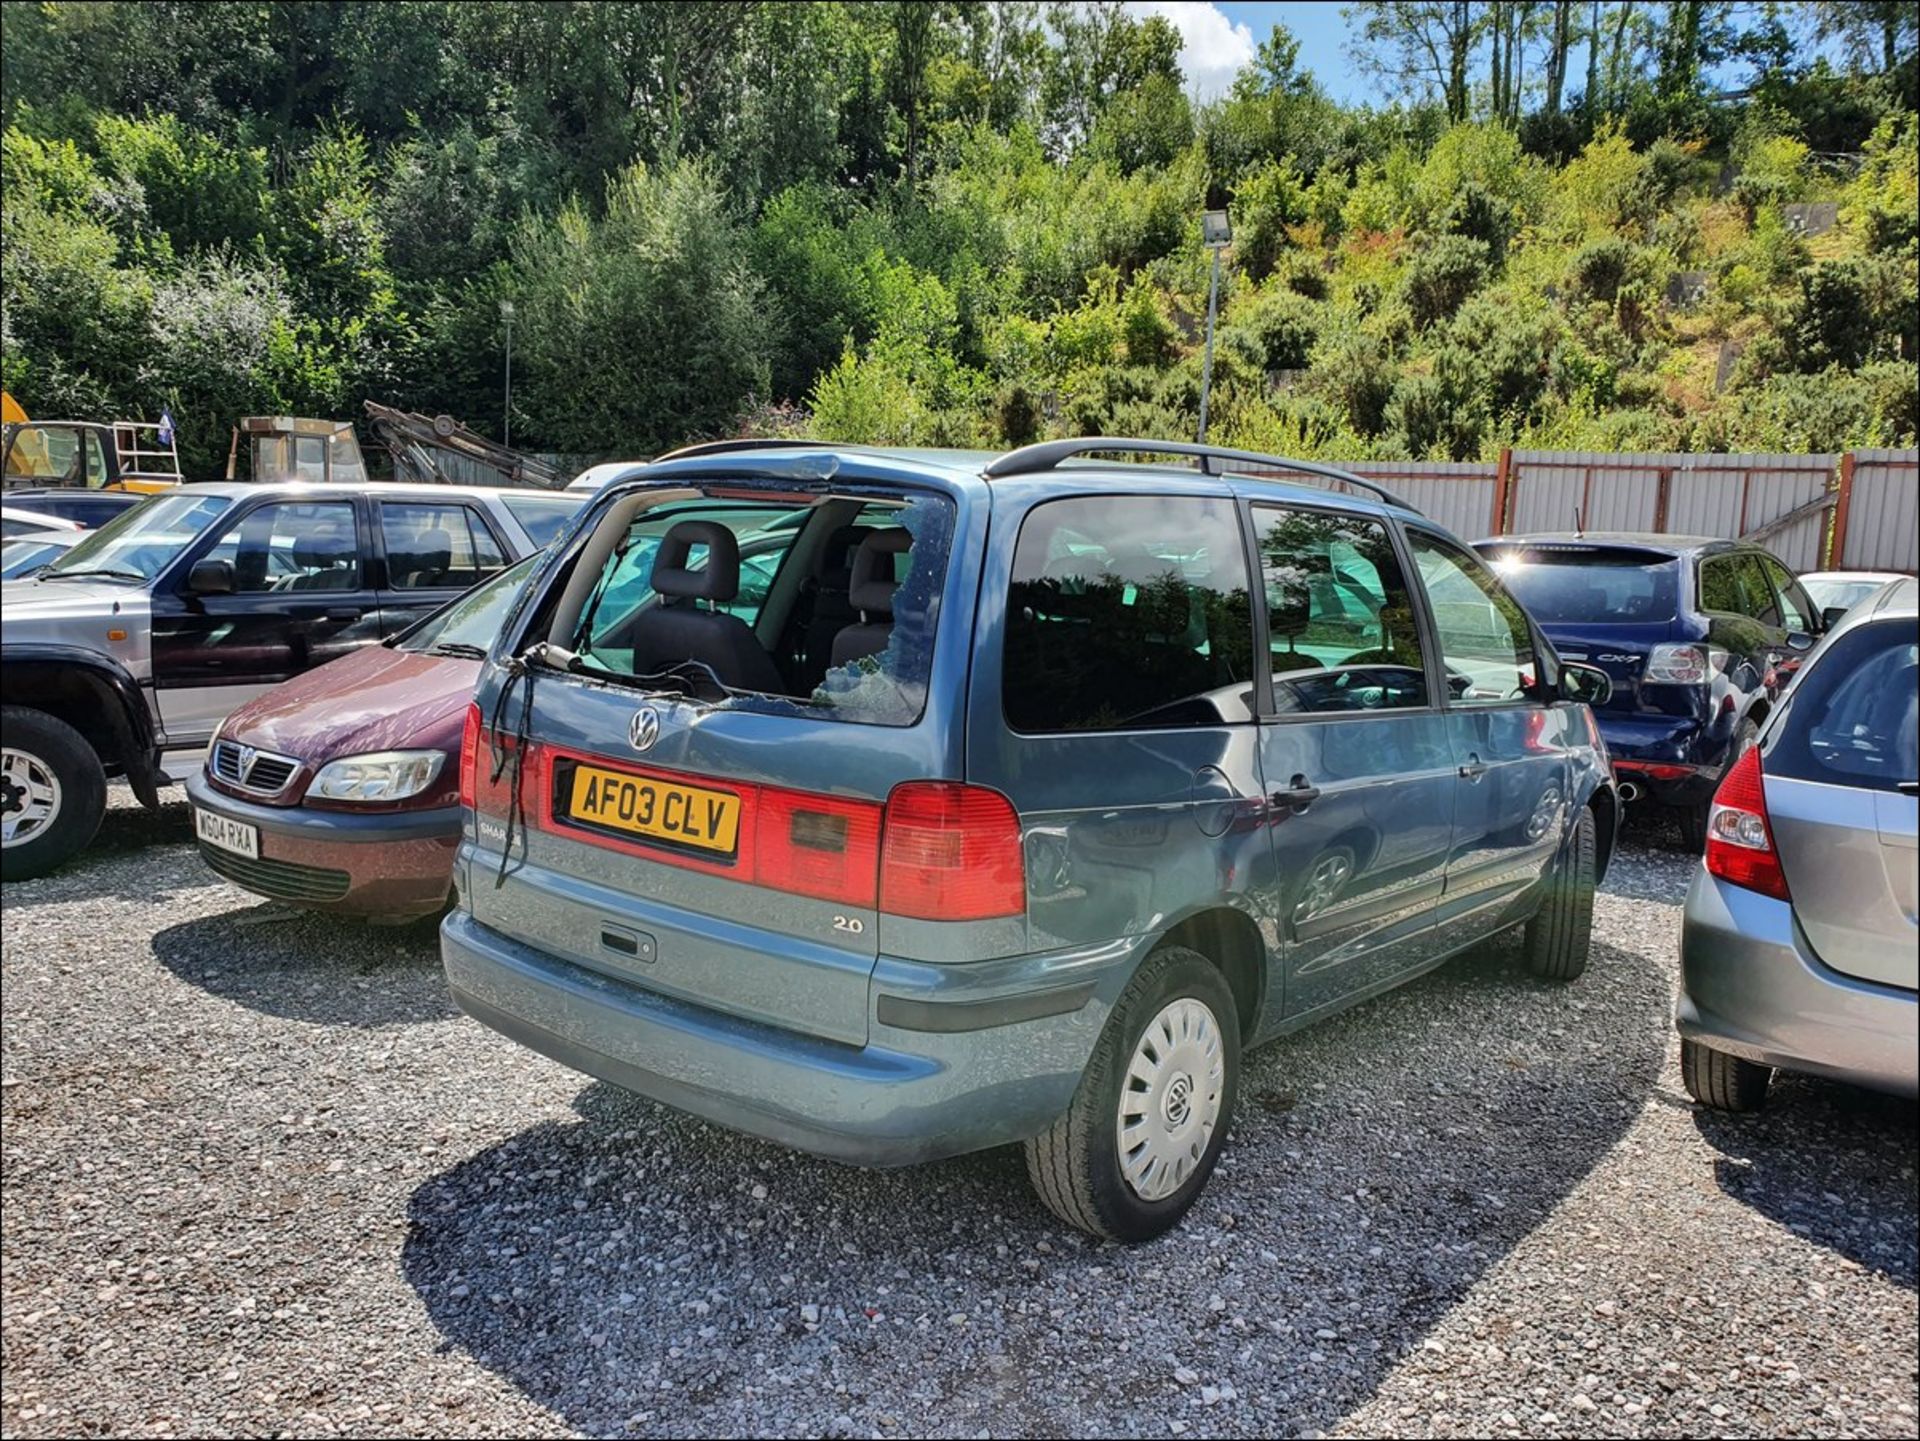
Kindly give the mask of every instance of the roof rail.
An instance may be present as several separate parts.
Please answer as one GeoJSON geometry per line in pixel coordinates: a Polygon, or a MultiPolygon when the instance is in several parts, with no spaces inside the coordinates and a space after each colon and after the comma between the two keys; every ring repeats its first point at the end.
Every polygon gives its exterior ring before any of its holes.
{"type": "Polygon", "coordinates": [[[1052,471],[1067,460],[1088,454],[1131,453],[1189,456],[1196,458],[1202,474],[1224,474],[1226,469],[1214,462],[1235,462],[1317,475],[1366,489],[1388,503],[1419,514],[1415,507],[1387,487],[1340,468],[1312,462],[1189,442],[1107,437],[1086,437],[1036,443],[1011,451],[989,464],[983,473],[988,480],[1052,471]]]}

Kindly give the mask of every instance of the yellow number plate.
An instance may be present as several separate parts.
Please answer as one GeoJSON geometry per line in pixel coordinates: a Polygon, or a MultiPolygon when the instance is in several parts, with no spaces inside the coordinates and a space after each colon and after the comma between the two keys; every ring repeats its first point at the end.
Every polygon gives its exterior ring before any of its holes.
{"type": "Polygon", "coordinates": [[[573,773],[568,817],[643,837],[725,854],[736,852],[740,805],[738,796],[581,765],[573,773]]]}

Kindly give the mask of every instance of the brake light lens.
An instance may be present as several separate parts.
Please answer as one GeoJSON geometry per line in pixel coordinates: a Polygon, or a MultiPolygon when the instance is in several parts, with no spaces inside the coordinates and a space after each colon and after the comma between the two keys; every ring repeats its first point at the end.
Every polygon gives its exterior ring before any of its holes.
{"type": "Polygon", "coordinates": [[[1784,901],[1791,899],[1772,835],[1765,802],[1763,772],[1757,747],[1746,751],[1723,779],[1714,796],[1708,819],[1705,864],[1709,873],[1729,883],[1784,901]]]}
{"type": "Polygon", "coordinates": [[[973,920],[1022,915],[1027,905],[1020,823],[1011,802],[997,791],[953,782],[909,782],[894,788],[887,801],[880,871],[880,909],[888,914],[933,920],[973,920]]]}
{"type": "Polygon", "coordinates": [[[833,901],[854,907],[869,908],[875,906],[882,809],[871,803],[768,788],[759,791],[754,881],[784,891],[833,901]]]}
{"type": "Polygon", "coordinates": [[[478,703],[470,703],[464,721],[460,748],[458,797],[460,805],[470,809],[474,807],[477,790],[476,779],[482,727],[481,711],[478,703]]]}
{"type": "Polygon", "coordinates": [[[1663,643],[1654,647],[1648,658],[1642,677],[1643,683],[1664,684],[1703,684],[1710,680],[1712,667],[1709,652],[1705,648],[1690,644],[1663,643]]]}

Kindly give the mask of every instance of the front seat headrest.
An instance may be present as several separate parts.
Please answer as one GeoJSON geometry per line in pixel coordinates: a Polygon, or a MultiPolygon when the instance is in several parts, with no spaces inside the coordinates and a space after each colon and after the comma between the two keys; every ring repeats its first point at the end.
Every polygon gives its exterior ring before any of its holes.
{"type": "Polygon", "coordinates": [[[355,548],[348,538],[340,534],[322,533],[299,537],[291,545],[291,555],[295,564],[309,570],[330,568],[352,560],[355,548]]]}
{"type": "Polygon", "coordinates": [[[865,538],[854,553],[848,595],[849,604],[853,609],[866,614],[891,614],[897,584],[895,556],[909,552],[913,543],[911,532],[902,527],[891,527],[874,531],[865,538]]]}
{"type": "Polygon", "coordinates": [[[737,536],[724,525],[713,521],[684,520],[674,524],[660,541],[651,572],[650,584],[659,595],[723,602],[736,598],[739,580],[739,553],[737,536]],[[704,546],[706,553],[704,567],[691,570],[686,564],[694,545],[704,546]]]}

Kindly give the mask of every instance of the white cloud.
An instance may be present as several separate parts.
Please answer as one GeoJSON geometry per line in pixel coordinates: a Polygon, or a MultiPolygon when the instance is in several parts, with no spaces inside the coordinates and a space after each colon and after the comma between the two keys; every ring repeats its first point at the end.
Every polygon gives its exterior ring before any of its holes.
{"type": "Polygon", "coordinates": [[[1179,31],[1183,42],[1179,61],[1189,89],[1202,100],[1210,100],[1228,91],[1237,72],[1255,58],[1256,45],[1252,32],[1245,23],[1234,24],[1211,0],[1130,0],[1126,10],[1137,16],[1162,15],[1179,31]]]}

